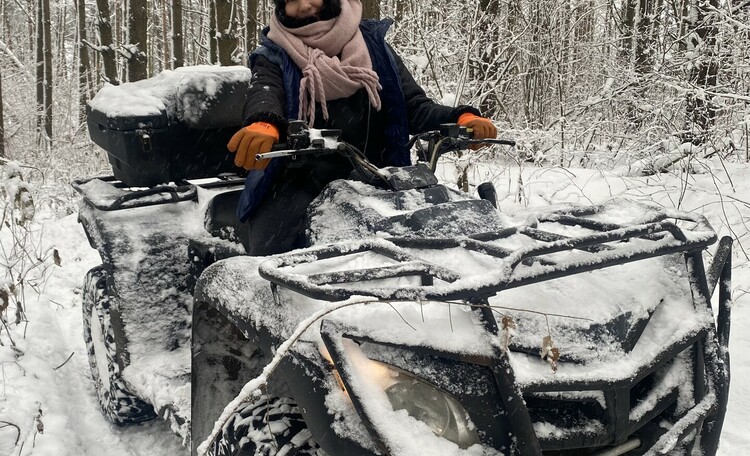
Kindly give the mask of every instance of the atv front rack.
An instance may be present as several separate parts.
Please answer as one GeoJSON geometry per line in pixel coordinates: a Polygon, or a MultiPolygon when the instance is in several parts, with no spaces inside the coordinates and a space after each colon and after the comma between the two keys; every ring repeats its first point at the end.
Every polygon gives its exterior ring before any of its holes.
{"type": "Polygon", "coordinates": [[[606,211],[612,206],[599,206],[562,210],[539,215],[530,223],[501,230],[464,237],[440,238],[416,237],[395,237],[383,239],[369,239],[308,249],[274,257],[262,263],[259,270],[261,276],[273,283],[319,300],[334,301],[346,300],[354,296],[365,296],[388,300],[459,300],[471,303],[481,302],[503,290],[635,261],[678,252],[699,252],[716,241],[716,235],[706,219],[699,215],[644,206],[646,216],[637,223],[625,226],[591,218],[606,211]],[[498,267],[479,276],[464,279],[460,273],[417,257],[405,249],[440,250],[448,248],[461,248],[501,260],[498,267]],[[390,266],[322,274],[302,275],[284,270],[297,265],[368,251],[378,254],[399,262],[390,266]],[[363,281],[422,275],[422,286],[396,288],[362,287],[363,281]],[[543,222],[588,229],[591,234],[571,238],[539,227],[543,222]],[[499,246],[496,242],[519,235],[533,242],[516,250],[499,246]],[[581,252],[561,261],[555,259],[553,254],[568,251],[581,252]],[[356,287],[345,285],[349,283],[357,283],[356,287]],[[690,230],[679,225],[691,225],[690,230]]]}

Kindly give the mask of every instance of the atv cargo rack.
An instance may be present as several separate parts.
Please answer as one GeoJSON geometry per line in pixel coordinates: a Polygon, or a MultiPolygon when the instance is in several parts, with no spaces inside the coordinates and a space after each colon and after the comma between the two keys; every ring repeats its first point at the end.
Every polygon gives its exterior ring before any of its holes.
{"type": "MultiPolygon", "coordinates": [[[[488,299],[504,290],[669,254],[683,253],[694,305],[712,315],[710,296],[720,282],[717,325],[703,324],[689,330],[680,341],[659,349],[659,353],[624,378],[588,378],[517,382],[508,353],[497,345],[492,356],[470,356],[374,338],[325,318],[321,324],[321,336],[353,404],[381,453],[390,454],[384,435],[373,421],[357,388],[356,369],[352,368],[341,342],[345,339],[408,350],[426,357],[438,357],[488,370],[498,392],[495,398],[505,411],[503,419],[491,418],[476,425],[489,435],[495,449],[508,444],[508,427],[512,430],[518,455],[610,454],[668,454],[680,445],[698,441],[703,454],[716,454],[728,397],[729,377],[728,345],[730,320],[731,238],[723,238],[706,273],[701,252],[718,238],[703,216],[644,205],[645,216],[628,225],[609,223],[601,214],[616,207],[611,205],[565,209],[538,215],[528,223],[492,232],[453,238],[396,237],[348,242],[271,257],[259,265],[259,274],[273,284],[318,300],[341,301],[356,297],[387,301],[414,301],[463,302],[479,309],[487,333],[497,335],[502,331],[488,299]],[[672,360],[688,352],[695,366],[694,404],[667,429],[658,424],[658,417],[677,402],[677,389],[661,395],[648,411],[639,416],[632,415],[636,404],[643,400],[657,371],[663,372],[672,360]],[[602,392],[603,400],[596,414],[600,429],[591,433],[591,420],[567,417],[562,421],[572,430],[563,437],[537,436],[534,423],[549,417],[550,422],[567,414],[561,402],[575,402],[582,407],[590,407],[593,399],[584,397],[555,401],[545,400],[544,394],[602,392]],[[413,252],[459,248],[495,258],[499,266],[468,278],[442,264],[426,261],[413,252]],[[394,265],[337,272],[305,274],[290,270],[300,265],[369,251],[395,261],[394,265]],[[394,287],[368,286],[362,282],[408,276],[421,277],[421,286],[394,287]],[[589,234],[570,237],[540,227],[578,227],[589,234]],[[498,245],[516,235],[527,239],[521,248],[511,248],[498,245]]],[[[635,338],[644,330],[646,319],[635,338]]]]}
{"type": "Polygon", "coordinates": [[[672,253],[685,252],[699,252],[716,241],[716,234],[703,216],[674,211],[650,209],[651,217],[636,225],[625,226],[584,218],[602,212],[604,205],[577,210],[564,210],[538,216],[535,222],[492,232],[454,238],[400,237],[341,244],[277,256],[262,263],[259,270],[261,276],[272,282],[316,299],[334,301],[348,299],[353,296],[368,296],[389,300],[460,300],[475,302],[496,294],[500,291],[565,276],[672,253]],[[504,260],[503,271],[495,271],[482,284],[473,279],[469,284],[460,278],[461,274],[422,260],[407,252],[404,248],[429,249],[444,249],[453,247],[460,247],[504,260]],[[365,251],[371,251],[401,262],[394,266],[320,275],[302,276],[285,272],[282,268],[365,251]],[[348,287],[341,284],[412,275],[422,273],[423,283],[421,287],[393,289],[348,287]],[[572,238],[539,229],[538,224],[545,222],[552,222],[569,226],[578,226],[594,230],[594,234],[572,238]],[[496,246],[491,242],[509,238],[515,235],[522,235],[536,241],[537,245],[516,250],[496,246]],[[556,261],[549,255],[574,249],[583,253],[578,257],[562,262],[556,261]],[[695,225],[692,230],[684,230],[677,225],[677,220],[695,225]],[[519,264],[530,265],[538,263],[537,267],[519,268],[519,264]],[[447,283],[435,285],[433,278],[447,283]],[[644,242],[633,245],[637,239],[644,242]]]}

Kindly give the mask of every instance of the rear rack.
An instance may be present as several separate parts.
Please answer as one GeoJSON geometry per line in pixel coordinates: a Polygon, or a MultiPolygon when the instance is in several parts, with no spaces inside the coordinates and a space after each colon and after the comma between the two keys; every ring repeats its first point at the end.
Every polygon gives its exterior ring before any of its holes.
{"type": "Polygon", "coordinates": [[[216,176],[217,180],[195,185],[185,180],[179,180],[171,184],[164,184],[146,188],[131,187],[113,176],[103,176],[74,180],[71,185],[85,200],[88,204],[101,211],[114,211],[152,206],[168,203],[174,203],[186,201],[197,201],[198,197],[197,187],[208,189],[244,185],[244,179],[232,173],[224,173],[216,176]]]}
{"type": "Polygon", "coordinates": [[[501,230],[464,237],[439,238],[413,237],[374,238],[330,245],[272,257],[261,264],[258,270],[261,276],[273,283],[315,299],[330,301],[346,300],[356,295],[387,300],[458,300],[473,303],[481,303],[503,290],[672,253],[699,251],[714,243],[718,237],[704,216],[638,204],[646,215],[630,226],[610,223],[593,218],[614,209],[614,205],[605,205],[563,209],[539,215],[529,223],[501,230]],[[457,272],[418,257],[406,249],[439,250],[447,248],[460,248],[496,258],[499,266],[480,275],[466,278],[457,272]],[[286,270],[290,267],[363,252],[372,252],[396,261],[396,265],[320,274],[304,275],[286,270]],[[422,285],[402,288],[363,287],[363,281],[416,275],[422,276],[422,285]],[[593,232],[582,236],[570,237],[538,228],[543,223],[581,227],[593,232]],[[512,236],[522,236],[533,242],[521,248],[511,249],[496,244],[512,236]],[[574,251],[563,260],[556,260],[551,254],[574,251]],[[689,230],[677,224],[693,225],[689,230]],[[356,287],[345,284],[356,283],[356,287]]]}

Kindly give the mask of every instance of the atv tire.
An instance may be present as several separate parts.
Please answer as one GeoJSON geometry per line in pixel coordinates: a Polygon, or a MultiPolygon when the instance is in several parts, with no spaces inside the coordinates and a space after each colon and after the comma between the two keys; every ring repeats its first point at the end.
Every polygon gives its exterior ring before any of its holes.
{"type": "Polygon", "coordinates": [[[150,420],[156,417],[153,407],[132,393],[121,375],[122,366],[118,363],[118,359],[124,359],[127,355],[125,340],[116,343],[115,330],[116,322],[110,310],[110,297],[108,293],[106,281],[106,272],[102,266],[92,268],[85,276],[82,301],[84,338],[87,348],[89,362],[97,396],[103,413],[116,424],[125,425],[138,423],[150,420]]]}
{"type": "Polygon", "coordinates": [[[226,423],[208,451],[209,456],[274,456],[278,454],[302,456],[326,456],[313,439],[296,404],[288,397],[270,397],[263,395],[254,402],[243,406],[226,423]]]}

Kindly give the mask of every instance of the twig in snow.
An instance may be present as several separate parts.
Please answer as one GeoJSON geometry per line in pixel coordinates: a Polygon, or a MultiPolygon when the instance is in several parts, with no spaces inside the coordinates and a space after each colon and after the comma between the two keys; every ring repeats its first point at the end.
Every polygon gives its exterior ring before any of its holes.
{"type": "Polygon", "coordinates": [[[74,352],[72,352],[64,362],[60,365],[54,368],[53,369],[53,370],[57,370],[64,366],[72,357],[74,354],[74,352]]]}
{"type": "Polygon", "coordinates": [[[19,427],[13,423],[5,421],[0,421],[0,429],[1,429],[8,427],[12,427],[11,426],[15,428],[17,433],[16,439],[14,443],[14,447],[17,445],[20,438],[21,432],[19,427]]]}
{"type": "Polygon", "coordinates": [[[405,324],[409,326],[412,330],[416,331],[416,328],[409,323],[403,316],[392,304],[393,303],[388,302],[388,304],[396,313],[402,320],[405,324]]]}

